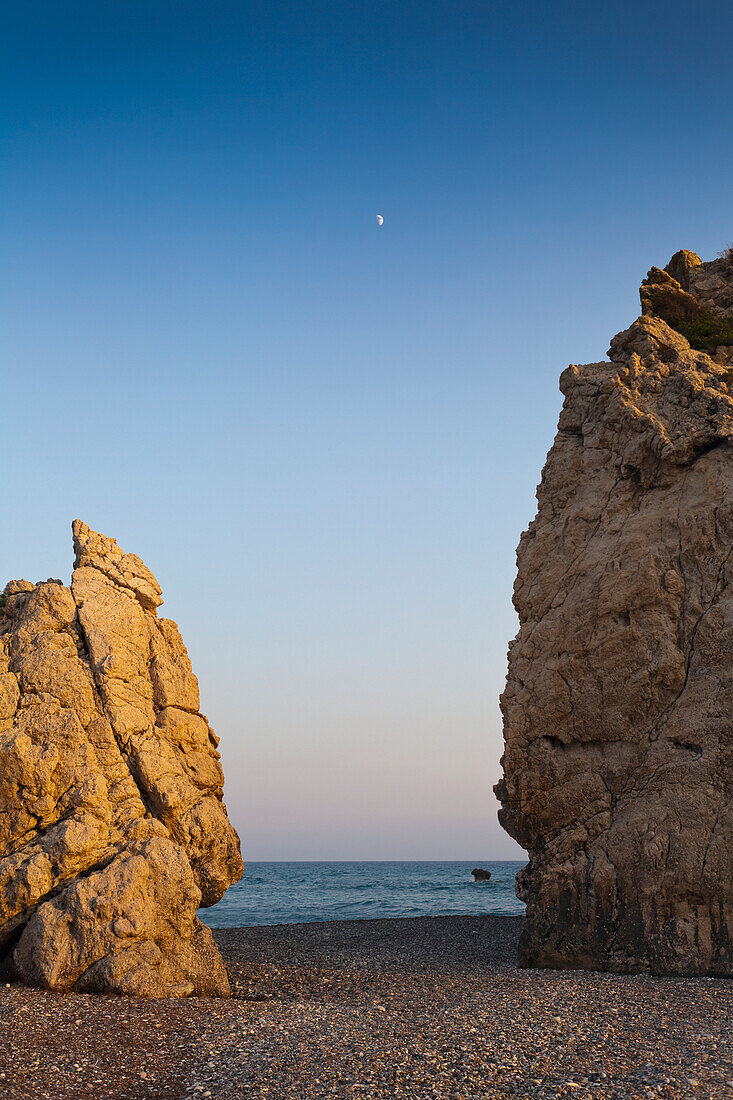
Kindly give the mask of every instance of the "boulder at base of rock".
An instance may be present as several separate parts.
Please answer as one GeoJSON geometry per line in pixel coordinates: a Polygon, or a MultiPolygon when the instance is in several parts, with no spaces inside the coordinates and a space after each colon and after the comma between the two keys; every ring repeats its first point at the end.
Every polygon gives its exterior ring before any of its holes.
{"type": "Polygon", "coordinates": [[[521,629],[510,646],[508,678],[502,701],[505,740],[504,777],[497,787],[502,825],[529,853],[529,864],[518,876],[518,895],[527,902],[527,919],[519,950],[524,965],[692,975],[733,975],[733,374],[720,347],[694,351],[682,328],[703,345],[720,333],[726,345],[733,320],[733,263],[727,258],[704,264],[693,253],[681,252],[664,272],[653,268],[641,290],[644,314],[611,342],[610,361],[568,368],[561,377],[564,405],[539,488],[537,516],[520,541],[514,598],[521,629]]]}
{"type": "Polygon", "coordinates": [[[162,589],[138,556],[123,553],[114,541],[75,521],[73,528],[76,563],[70,590],[57,580],[37,584],[11,580],[0,600],[0,974],[50,989],[124,993],[143,996],[226,995],[229,989],[225,969],[209,930],[196,917],[198,906],[214,904],[243,871],[238,838],[226,815],[217,739],[199,711],[198,685],[176,624],[156,616],[162,589]]]}

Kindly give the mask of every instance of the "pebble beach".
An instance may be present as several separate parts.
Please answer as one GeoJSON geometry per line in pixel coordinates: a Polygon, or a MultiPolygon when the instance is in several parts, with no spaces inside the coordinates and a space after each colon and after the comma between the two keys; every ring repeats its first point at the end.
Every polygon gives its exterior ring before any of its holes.
{"type": "Polygon", "coordinates": [[[733,986],[730,981],[520,969],[515,956],[523,918],[491,916],[395,919],[221,929],[214,932],[232,981],[232,999],[151,1000],[43,992],[14,984],[0,986],[0,1095],[5,1100],[59,1100],[225,1098],[434,1098],[460,1100],[491,1098],[726,1098],[733,1096],[733,986]]]}

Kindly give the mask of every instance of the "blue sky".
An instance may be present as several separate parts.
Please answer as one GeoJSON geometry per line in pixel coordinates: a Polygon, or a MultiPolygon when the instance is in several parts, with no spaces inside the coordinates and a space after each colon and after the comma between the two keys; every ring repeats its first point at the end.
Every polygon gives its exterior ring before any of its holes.
{"type": "Polygon", "coordinates": [[[498,706],[508,641],[517,629],[511,602],[516,542],[535,511],[534,491],[559,413],[558,373],[569,363],[603,359],[610,338],[638,314],[637,286],[648,267],[686,246],[711,259],[731,238],[731,5],[711,2],[702,16],[681,2],[618,3],[356,0],[27,2],[3,6],[1,67],[4,512],[0,561],[4,578],[70,575],[70,520],[77,515],[143,556],[164,585],[165,612],[180,623],[201,682],[204,708],[222,738],[229,808],[250,858],[511,858],[519,852],[497,825],[492,794],[501,748],[498,706]]]}

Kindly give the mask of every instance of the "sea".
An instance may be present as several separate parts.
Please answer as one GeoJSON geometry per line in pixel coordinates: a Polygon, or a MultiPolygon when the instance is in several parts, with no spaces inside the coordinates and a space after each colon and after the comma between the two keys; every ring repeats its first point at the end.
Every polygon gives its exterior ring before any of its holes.
{"type": "Polygon", "coordinates": [[[216,928],[365,919],[460,915],[523,915],[525,905],[516,898],[513,879],[525,861],[474,861],[436,862],[251,862],[246,864],[243,878],[229,889],[219,903],[198,913],[208,926],[216,928]],[[476,866],[492,872],[488,882],[474,882],[471,871],[476,866]]]}

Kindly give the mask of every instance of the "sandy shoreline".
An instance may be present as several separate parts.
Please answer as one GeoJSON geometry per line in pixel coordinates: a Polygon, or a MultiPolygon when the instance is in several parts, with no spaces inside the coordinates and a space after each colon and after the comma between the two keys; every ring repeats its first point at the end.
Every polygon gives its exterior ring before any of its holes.
{"type": "Polygon", "coordinates": [[[733,1093],[733,1057],[729,1048],[733,1020],[733,982],[710,979],[674,979],[518,969],[515,949],[523,918],[495,917],[445,917],[342,922],[216,930],[235,994],[231,1000],[136,1001],[129,999],[46,993],[17,986],[0,986],[0,1096],[9,1100],[98,1100],[102,1098],[176,1100],[186,1097],[387,1098],[593,1097],[729,1098],[733,1093]]]}

